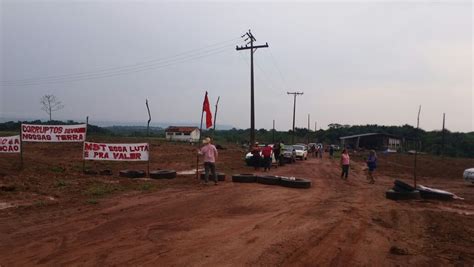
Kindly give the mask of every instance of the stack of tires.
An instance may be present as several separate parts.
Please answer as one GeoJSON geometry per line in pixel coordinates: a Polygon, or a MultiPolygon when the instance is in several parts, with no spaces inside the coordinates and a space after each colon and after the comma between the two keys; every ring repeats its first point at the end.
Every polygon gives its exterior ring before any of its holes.
{"type": "Polygon", "coordinates": [[[419,199],[420,198],[420,194],[418,190],[412,186],[404,182],[399,180],[395,180],[394,183],[394,187],[386,192],[386,199],[397,200],[419,199]]]}
{"type": "Polygon", "coordinates": [[[429,199],[448,200],[453,199],[454,194],[446,191],[426,187],[422,185],[418,185],[416,188],[404,182],[399,180],[394,180],[394,187],[386,192],[386,199],[397,200],[419,199],[421,198],[425,199],[429,199]]]}
{"type": "Polygon", "coordinates": [[[146,172],[142,170],[123,170],[119,171],[119,177],[134,178],[141,178],[146,177],[146,172]]]}
{"type": "Polygon", "coordinates": [[[150,178],[155,179],[172,179],[176,177],[177,173],[175,170],[163,170],[159,169],[159,170],[150,171],[150,178]]]}
{"type": "Polygon", "coordinates": [[[268,175],[264,176],[259,176],[252,174],[237,174],[232,176],[232,181],[238,183],[258,183],[268,185],[278,185],[286,187],[295,188],[311,188],[311,181],[306,179],[289,177],[268,175]]]}

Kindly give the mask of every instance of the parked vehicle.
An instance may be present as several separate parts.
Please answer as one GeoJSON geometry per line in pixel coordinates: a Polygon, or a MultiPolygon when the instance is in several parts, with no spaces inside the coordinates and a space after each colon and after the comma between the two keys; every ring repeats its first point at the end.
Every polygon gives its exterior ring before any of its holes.
{"type": "Polygon", "coordinates": [[[286,163],[292,163],[296,162],[296,150],[290,145],[285,145],[281,151],[281,160],[285,162],[286,163]]]}
{"type": "Polygon", "coordinates": [[[307,146],[305,145],[293,145],[293,147],[295,150],[296,154],[296,158],[298,158],[302,160],[307,160],[308,150],[307,146]]]}
{"type": "Polygon", "coordinates": [[[464,179],[466,182],[470,182],[474,184],[474,168],[468,168],[470,169],[466,169],[463,174],[464,179]]]}

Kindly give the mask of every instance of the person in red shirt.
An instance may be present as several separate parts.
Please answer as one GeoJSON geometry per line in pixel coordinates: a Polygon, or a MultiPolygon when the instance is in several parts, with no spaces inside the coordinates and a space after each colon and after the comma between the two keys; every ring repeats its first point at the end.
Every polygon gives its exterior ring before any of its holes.
{"type": "Polygon", "coordinates": [[[261,152],[264,160],[264,171],[270,170],[272,161],[272,157],[271,156],[272,152],[272,148],[267,144],[263,147],[261,152]]]}

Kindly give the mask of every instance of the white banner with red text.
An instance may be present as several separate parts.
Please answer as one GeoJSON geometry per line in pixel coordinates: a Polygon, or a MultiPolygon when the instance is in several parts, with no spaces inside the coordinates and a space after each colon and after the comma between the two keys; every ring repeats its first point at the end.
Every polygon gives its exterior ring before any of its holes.
{"type": "Polygon", "coordinates": [[[29,142],[84,142],[86,137],[87,124],[69,125],[43,125],[21,124],[21,133],[22,141],[29,142]]]}
{"type": "Polygon", "coordinates": [[[148,161],[149,157],[149,143],[122,144],[95,143],[91,142],[84,142],[83,157],[86,160],[96,160],[119,161],[148,161]]]}
{"type": "Polygon", "coordinates": [[[0,137],[0,153],[19,153],[21,152],[20,135],[18,135],[14,136],[0,137]]]}

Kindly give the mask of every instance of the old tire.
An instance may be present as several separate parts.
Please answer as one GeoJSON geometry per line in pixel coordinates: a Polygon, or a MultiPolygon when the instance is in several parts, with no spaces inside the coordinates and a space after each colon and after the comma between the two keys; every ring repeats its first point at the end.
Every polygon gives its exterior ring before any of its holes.
{"type": "Polygon", "coordinates": [[[420,193],[421,198],[426,199],[446,200],[452,200],[454,196],[452,193],[440,190],[433,191],[432,189],[419,185],[418,184],[417,189],[420,193]]]}
{"type": "MultiPolygon", "coordinates": [[[[225,181],[226,175],[223,173],[221,173],[217,172],[217,175],[218,181],[225,181]]],[[[200,175],[200,179],[203,180],[205,180],[205,173],[201,173],[200,175]]],[[[209,176],[209,180],[210,180],[214,181],[213,180],[212,174],[210,172],[209,176]]]]}
{"type": "Polygon", "coordinates": [[[177,174],[175,170],[153,170],[155,171],[150,171],[150,178],[155,179],[171,179],[175,178],[177,174]]]}
{"type": "Polygon", "coordinates": [[[397,188],[404,189],[406,191],[413,191],[417,189],[412,186],[404,182],[399,180],[395,180],[394,183],[397,188]]]}
{"type": "Polygon", "coordinates": [[[253,183],[257,181],[256,178],[257,177],[253,174],[237,174],[232,176],[232,182],[245,183],[253,183]]]}
{"type": "Polygon", "coordinates": [[[311,181],[306,179],[298,178],[297,178],[294,180],[292,180],[287,177],[281,177],[280,180],[280,185],[285,186],[283,187],[298,188],[310,188],[311,186],[311,181]]]}
{"type": "Polygon", "coordinates": [[[121,177],[132,178],[142,178],[146,176],[146,172],[142,170],[122,170],[119,172],[119,176],[121,177]]]}
{"type": "Polygon", "coordinates": [[[266,176],[257,176],[257,183],[269,185],[279,185],[280,183],[280,177],[278,176],[274,176],[268,175],[266,176]]]}
{"type": "Polygon", "coordinates": [[[386,192],[386,197],[387,199],[396,200],[402,200],[419,199],[420,197],[420,193],[418,190],[408,191],[398,192],[392,189],[391,189],[387,191],[386,192]]]}
{"type": "Polygon", "coordinates": [[[392,190],[394,190],[396,192],[403,192],[401,193],[408,192],[412,192],[415,190],[408,190],[404,187],[398,186],[400,185],[395,184],[392,188],[392,190]]]}

